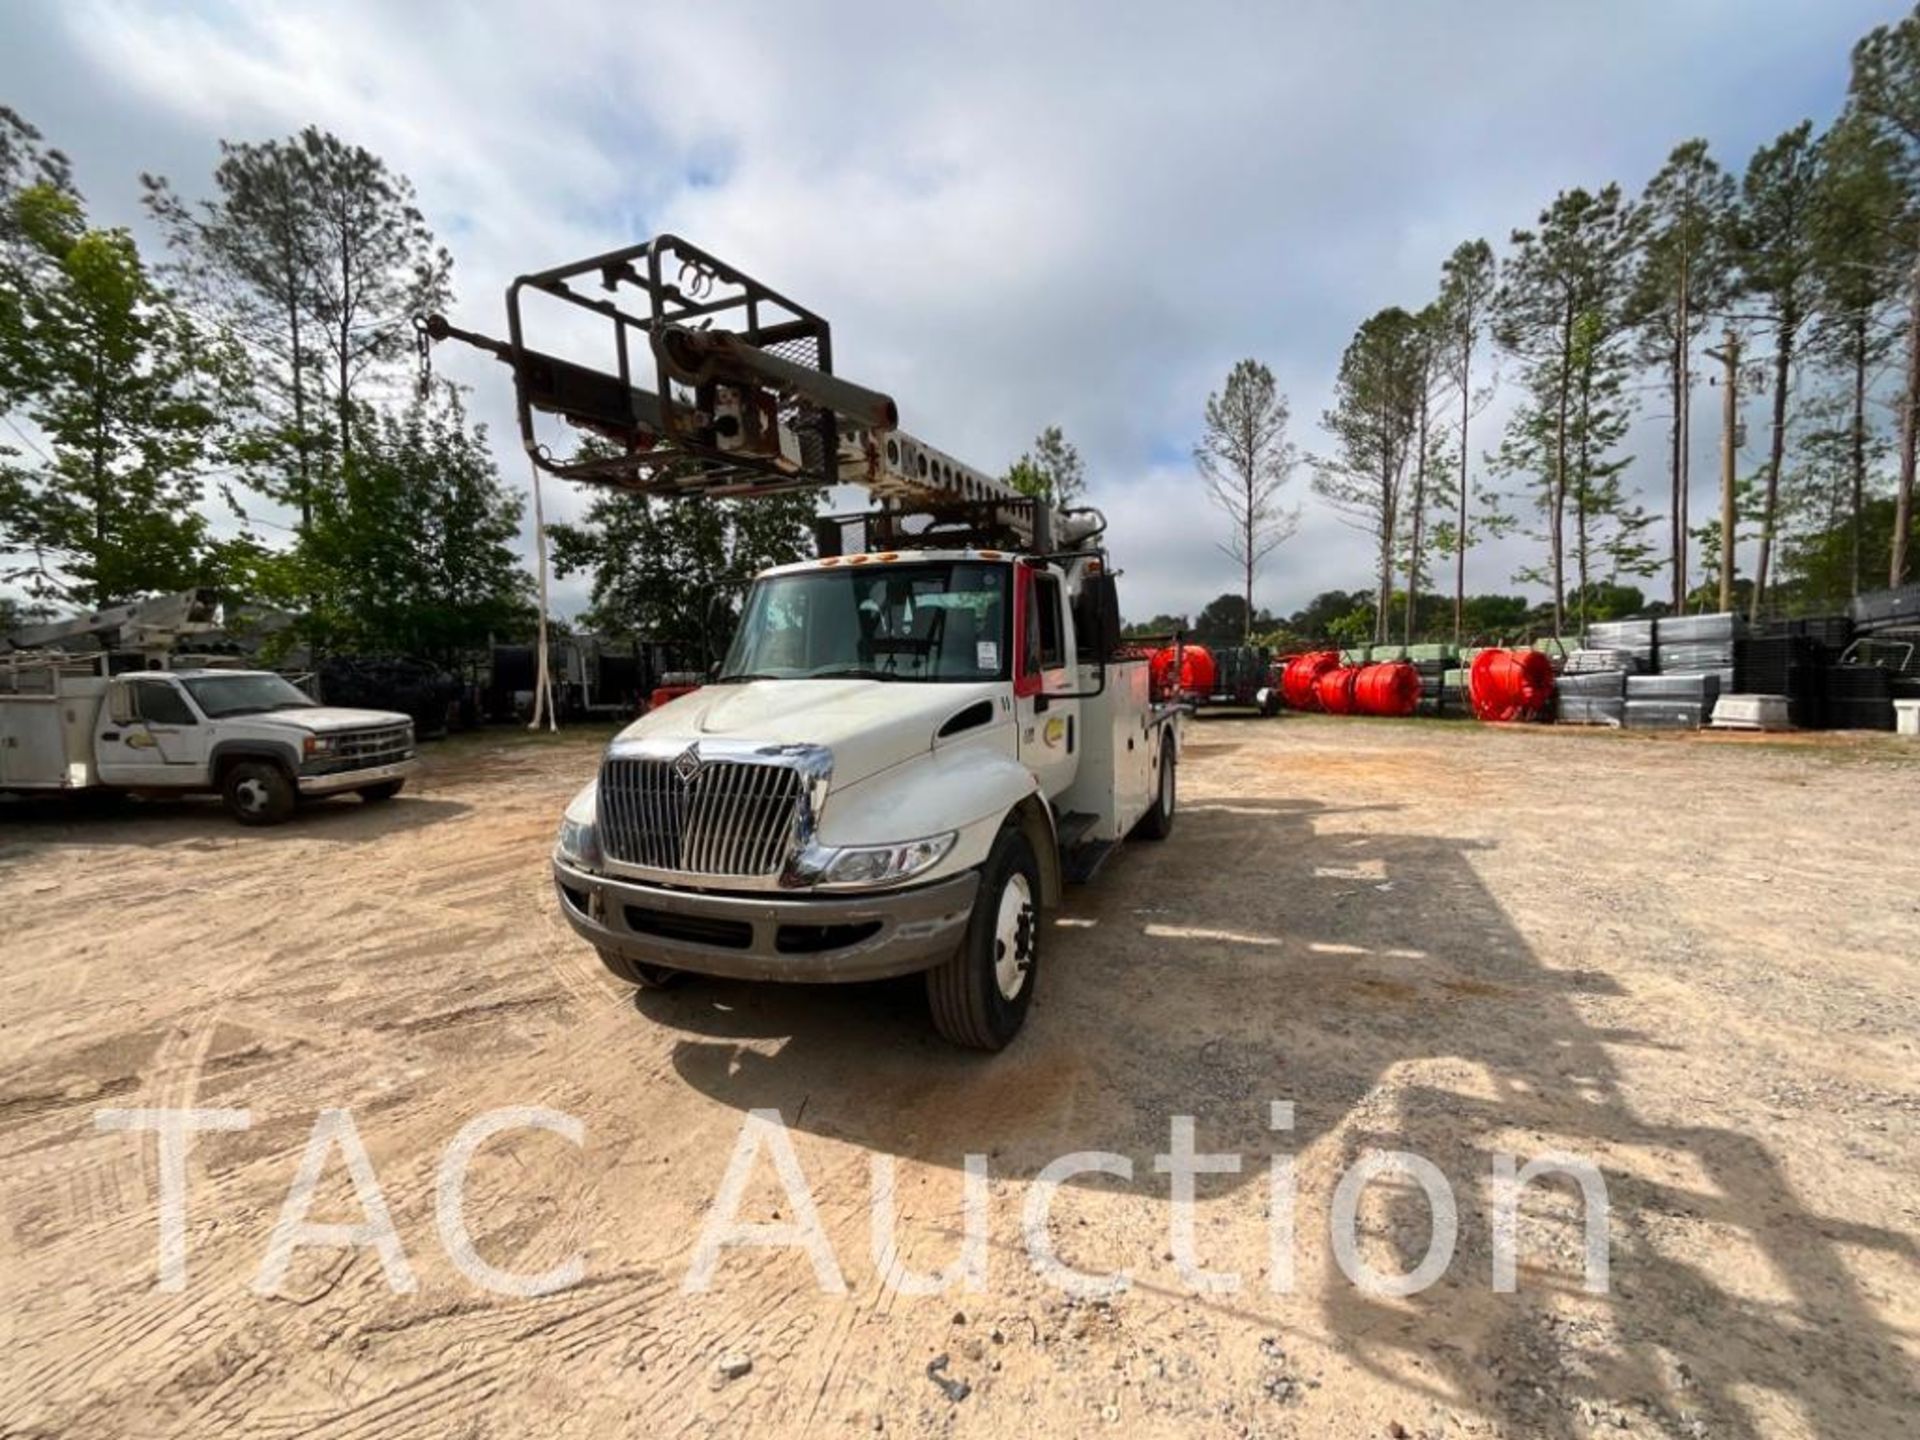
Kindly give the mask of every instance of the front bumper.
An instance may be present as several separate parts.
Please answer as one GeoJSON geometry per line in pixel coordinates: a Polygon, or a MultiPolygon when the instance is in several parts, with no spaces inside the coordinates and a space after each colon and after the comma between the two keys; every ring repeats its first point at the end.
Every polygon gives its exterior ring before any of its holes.
{"type": "Polygon", "coordinates": [[[708,894],[589,874],[555,855],[552,864],[561,913],[587,941],[637,961],[726,978],[805,982],[846,982],[879,979],[924,971],[950,958],[962,940],[978,886],[978,873],[969,871],[945,881],[906,890],[859,895],[832,894],[790,898],[708,894]]]}
{"type": "Polygon", "coordinates": [[[406,778],[418,769],[418,759],[410,758],[382,765],[315,775],[302,775],[298,777],[298,788],[302,795],[329,794],[406,778]]]}

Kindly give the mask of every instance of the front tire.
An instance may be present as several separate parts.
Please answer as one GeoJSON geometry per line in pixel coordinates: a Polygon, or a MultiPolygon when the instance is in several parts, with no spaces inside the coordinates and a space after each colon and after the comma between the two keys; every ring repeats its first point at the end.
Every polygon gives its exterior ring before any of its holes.
{"type": "Polygon", "coordinates": [[[230,813],[243,825],[261,826],[282,823],[292,815],[298,795],[291,779],[285,771],[271,762],[248,760],[236,763],[228,770],[222,787],[223,799],[230,813]]]}
{"type": "Polygon", "coordinates": [[[995,1052],[1008,1045],[1023,1026],[1038,979],[1041,946],[1040,867],[1024,831],[1012,826],[1002,830],[988,855],[965,936],[956,954],[925,977],[934,1028],[952,1044],[995,1052]]]}
{"type": "Polygon", "coordinates": [[[1177,800],[1177,766],[1175,745],[1170,737],[1163,741],[1155,802],[1139,823],[1136,832],[1141,838],[1156,841],[1165,840],[1172,832],[1177,800]]]}
{"type": "Polygon", "coordinates": [[[604,947],[594,947],[604,966],[617,977],[642,990],[661,990],[671,988],[684,982],[687,977],[686,972],[663,966],[630,959],[611,949],[604,947]]]}

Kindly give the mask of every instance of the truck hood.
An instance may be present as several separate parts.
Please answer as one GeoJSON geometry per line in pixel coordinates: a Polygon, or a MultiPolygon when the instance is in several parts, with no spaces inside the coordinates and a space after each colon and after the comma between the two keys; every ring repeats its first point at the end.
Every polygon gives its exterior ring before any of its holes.
{"type": "Polygon", "coordinates": [[[839,788],[931,750],[936,730],[951,716],[982,699],[992,700],[1002,687],[995,683],[938,683],[858,679],[762,680],[707,686],[645,715],[622,732],[619,739],[680,740],[690,743],[707,738],[778,744],[809,743],[829,747],[834,757],[833,788],[839,788]]]}
{"type": "Polygon", "coordinates": [[[410,723],[410,717],[402,713],[343,707],[321,706],[269,712],[241,718],[254,722],[321,734],[410,723]]]}

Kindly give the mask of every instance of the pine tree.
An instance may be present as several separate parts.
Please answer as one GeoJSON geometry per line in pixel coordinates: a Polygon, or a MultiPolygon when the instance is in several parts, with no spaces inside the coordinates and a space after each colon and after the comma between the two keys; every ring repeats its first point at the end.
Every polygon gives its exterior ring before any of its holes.
{"type": "Polygon", "coordinates": [[[1819,149],[1809,121],[1804,121],[1755,153],[1743,178],[1734,229],[1735,251],[1743,294],[1763,304],[1773,337],[1770,447],[1761,502],[1759,547],[1750,607],[1750,618],[1757,618],[1766,601],[1779,507],[1781,474],[1787,445],[1789,396],[1802,330],[1814,313],[1817,298],[1814,247],[1815,217],[1820,181],[1819,149]]]}
{"type": "Polygon", "coordinates": [[[1067,508],[1079,504],[1086,488],[1084,464],[1076,447],[1066,440],[1060,426],[1048,426],[1036,439],[1032,448],[1022,454],[1005,476],[1006,482],[1020,493],[1042,499],[1059,508],[1067,508]]]}
{"type": "Polygon", "coordinates": [[[1470,505],[1474,491],[1470,473],[1470,429],[1473,412],[1491,390],[1475,393],[1474,382],[1477,354],[1497,287],[1496,263],[1491,247],[1482,239],[1461,243],[1443,265],[1440,300],[1444,336],[1441,349],[1443,370],[1457,400],[1459,420],[1458,444],[1459,468],[1452,494],[1457,509],[1453,519],[1436,527],[1435,546],[1443,554],[1450,554],[1455,561],[1454,645],[1463,644],[1466,559],[1474,538],[1470,505]]]}
{"type": "Polygon", "coordinates": [[[1222,392],[1210,394],[1205,405],[1205,430],[1192,455],[1212,503],[1225,512],[1231,523],[1230,538],[1218,547],[1241,567],[1249,636],[1255,608],[1253,600],[1255,574],[1265,557],[1293,534],[1299,516],[1281,503],[1281,491],[1291,476],[1296,456],[1286,434],[1289,414],[1286,397],[1279,393],[1271,370],[1249,358],[1236,363],[1222,392]]]}
{"type": "Polygon", "coordinates": [[[1568,504],[1591,504],[1598,490],[1595,467],[1606,464],[1606,413],[1619,398],[1610,396],[1606,376],[1624,365],[1625,303],[1636,228],[1615,184],[1594,193],[1579,189],[1561,192],[1532,231],[1515,231],[1496,306],[1495,331],[1501,345],[1518,359],[1527,394],[1513,415],[1499,453],[1499,469],[1528,479],[1544,521],[1545,561],[1526,573],[1551,587],[1554,634],[1564,635],[1568,504]],[[1584,385],[1593,408],[1585,425],[1576,425],[1584,385]]]}
{"type": "Polygon", "coordinates": [[[1374,640],[1384,642],[1388,637],[1396,545],[1401,533],[1403,489],[1419,434],[1420,415],[1428,374],[1427,346],[1418,319],[1400,307],[1389,307],[1364,321],[1344,353],[1336,381],[1334,407],[1323,416],[1322,427],[1336,439],[1337,454],[1314,460],[1313,490],[1341,513],[1346,522],[1368,534],[1376,550],[1374,640]]]}
{"type": "MultiPolygon", "coordinates": [[[[1857,114],[1900,148],[1908,177],[1920,169],[1920,12],[1920,8],[1895,23],[1878,27],[1857,43],[1852,56],[1849,98],[1857,114]]],[[[1908,226],[1903,259],[1908,267],[1906,294],[1906,351],[1902,363],[1903,377],[1898,403],[1900,447],[1892,532],[1889,544],[1889,585],[1900,586],[1908,577],[1915,530],[1920,519],[1915,507],[1916,470],[1920,470],[1920,247],[1908,226]]]]}
{"type": "Polygon", "coordinates": [[[316,495],[355,441],[357,408],[368,383],[409,355],[412,317],[449,304],[451,260],[434,242],[406,178],[395,174],[378,157],[311,126],[295,137],[256,144],[224,143],[214,176],[215,198],[197,205],[185,202],[166,179],[143,175],[147,203],[180,257],[176,270],[202,308],[244,340],[254,364],[253,405],[259,415],[246,456],[254,484],[269,498],[296,508],[303,531],[311,522],[316,495]]]}
{"type": "Polygon", "coordinates": [[[1413,643],[1418,603],[1427,578],[1426,556],[1432,540],[1428,527],[1429,513],[1437,501],[1450,499],[1451,489],[1442,478],[1446,460],[1438,410],[1445,371],[1444,354],[1449,325],[1438,300],[1414,316],[1419,375],[1411,468],[1412,490],[1407,508],[1405,562],[1403,643],[1413,643]]]}
{"type": "Polygon", "coordinates": [[[1638,203],[1640,245],[1628,315],[1640,334],[1642,361],[1665,369],[1672,412],[1669,457],[1669,526],[1672,605],[1682,610],[1688,589],[1689,467],[1694,350],[1714,311],[1724,307],[1730,288],[1729,224],[1734,198],[1734,182],[1709,155],[1706,140],[1692,139],[1675,148],[1638,203]]]}
{"type": "MultiPolygon", "coordinates": [[[[1853,545],[1851,596],[1859,594],[1867,570],[1863,520],[1872,455],[1878,444],[1869,401],[1873,375],[1892,349],[1886,321],[1900,289],[1902,251],[1910,232],[1915,199],[1897,147],[1856,109],[1845,114],[1821,140],[1811,240],[1818,313],[1810,346],[1822,363],[1844,374],[1849,409],[1844,426],[1847,487],[1844,521],[1853,545]]],[[[1824,406],[1818,447],[1830,462],[1834,441],[1830,406],[1824,406]]],[[[1829,500],[1833,492],[1823,484],[1819,491],[1829,500]]],[[[1819,472],[1830,475],[1830,464],[1823,462],[1819,472]]]]}

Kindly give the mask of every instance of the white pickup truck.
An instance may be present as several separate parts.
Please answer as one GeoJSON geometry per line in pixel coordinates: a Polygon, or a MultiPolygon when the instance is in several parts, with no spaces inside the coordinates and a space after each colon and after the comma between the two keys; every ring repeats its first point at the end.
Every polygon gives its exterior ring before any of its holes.
{"type": "Polygon", "coordinates": [[[147,793],[218,792],[233,815],[244,824],[273,824],[288,818],[301,798],[352,791],[368,801],[384,801],[399,793],[415,766],[413,722],[401,713],[320,706],[282,677],[269,672],[218,669],[133,671],[108,676],[99,657],[47,657],[13,661],[0,668],[0,792],[118,791],[147,793]]]}
{"type": "Polygon", "coordinates": [[[1174,822],[1180,709],[1151,701],[1147,661],[1120,655],[1113,582],[1099,553],[1041,558],[966,549],[835,556],[769,570],[754,582],[728,656],[713,683],[647,714],[612,741],[596,778],[568,806],[552,862],[562,913],[617,976],[642,987],[664,986],[688,972],[756,980],[859,981],[924,971],[934,1025],[952,1042],[999,1050],[1020,1030],[1037,983],[1046,919],[1066,879],[1085,877],[1123,836],[1165,837],[1174,822]]]}

